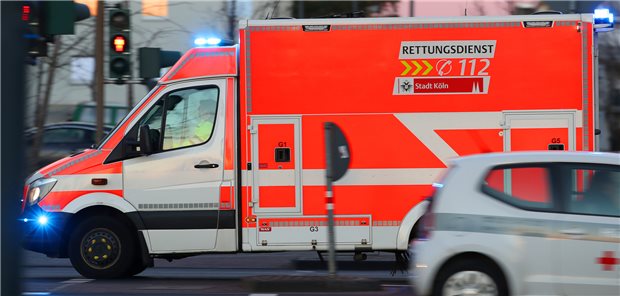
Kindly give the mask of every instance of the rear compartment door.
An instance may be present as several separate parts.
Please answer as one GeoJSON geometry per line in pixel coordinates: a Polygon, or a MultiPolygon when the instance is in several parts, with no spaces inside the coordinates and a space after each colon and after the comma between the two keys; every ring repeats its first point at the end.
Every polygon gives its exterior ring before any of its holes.
{"type": "Polygon", "coordinates": [[[504,151],[552,150],[568,150],[572,151],[576,150],[575,140],[576,136],[576,111],[510,111],[504,112],[503,128],[504,144],[504,151]]]}
{"type": "MultiPolygon", "coordinates": [[[[541,111],[512,111],[504,112],[503,130],[504,144],[504,151],[560,150],[576,150],[575,143],[576,126],[575,121],[575,111],[565,111],[543,110],[541,111]]],[[[531,186],[530,190],[543,190],[543,183],[545,179],[541,171],[537,172],[533,171],[517,170],[504,170],[504,184],[506,192],[511,193],[513,185],[522,182],[530,182],[531,186]]],[[[544,192],[539,192],[535,195],[541,196],[544,192]]]]}
{"type": "Polygon", "coordinates": [[[301,166],[300,118],[280,117],[258,118],[254,117],[252,121],[251,131],[252,137],[252,189],[252,199],[255,214],[279,213],[294,214],[301,213],[301,166]]]}

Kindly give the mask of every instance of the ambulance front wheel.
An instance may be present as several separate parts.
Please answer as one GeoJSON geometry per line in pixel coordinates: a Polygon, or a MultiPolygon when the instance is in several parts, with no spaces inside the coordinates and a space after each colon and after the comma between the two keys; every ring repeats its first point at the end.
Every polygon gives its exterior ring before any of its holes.
{"type": "Polygon", "coordinates": [[[71,263],[78,272],[85,277],[97,279],[116,278],[127,276],[135,272],[135,257],[137,244],[135,238],[132,238],[130,230],[126,225],[109,216],[94,216],[81,221],[76,227],[70,236],[68,250],[71,263]]]}
{"type": "Polygon", "coordinates": [[[459,260],[447,263],[439,272],[433,286],[433,295],[473,295],[496,296],[508,296],[508,290],[506,282],[499,268],[493,264],[489,263],[485,260],[459,260]]]}

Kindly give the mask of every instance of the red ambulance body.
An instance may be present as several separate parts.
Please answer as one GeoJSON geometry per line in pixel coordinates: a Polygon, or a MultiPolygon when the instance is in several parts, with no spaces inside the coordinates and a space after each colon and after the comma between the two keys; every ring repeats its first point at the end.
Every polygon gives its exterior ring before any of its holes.
{"type": "Polygon", "coordinates": [[[434,181],[452,157],[495,151],[538,150],[596,150],[597,94],[596,24],[592,15],[537,15],[500,17],[336,19],[242,21],[239,46],[199,48],[189,50],[100,145],[42,168],[26,181],[23,220],[26,227],[26,248],[55,257],[68,257],[83,276],[97,278],[126,276],[140,272],[155,258],[178,258],[210,252],[247,252],[327,249],[324,122],[334,122],[342,128],[350,145],[351,162],[349,172],[334,185],[336,250],[353,252],[386,251],[405,252],[434,181]]]}

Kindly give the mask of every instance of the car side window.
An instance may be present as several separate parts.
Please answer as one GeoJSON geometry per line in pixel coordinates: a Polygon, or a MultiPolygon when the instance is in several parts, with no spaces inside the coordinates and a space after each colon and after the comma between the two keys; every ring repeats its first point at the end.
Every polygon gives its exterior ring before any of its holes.
{"type": "Polygon", "coordinates": [[[83,130],[71,128],[63,128],[59,129],[55,129],[44,131],[42,142],[44,144],[62,144],[79,143],[83,143],[85,139],[85,131],[83,130]]]}
{"type": "Polygon", "coordinates": [[[568,187],[562,189],[570,194],[565,199],[565,212],[573,214],[581,214],[620,217],[620,168],[611,166],[591,166],[584,165],[568,167],[569,173],[564,176],[569,179],[561,183],[568,187]]]}
{"type": "Polygon", "coordinates": [[[135,127],[136,140],[140,138],[139,126],[148,125],[150,132],[150,138],[152,142],[152,146],[156,147],[156,151],[164,151],[176,149],[203,144],[209,140],[214,130],[219,92],[218,87],[201,87],[199,88],[190,88],[173,91],[162,98],[143,116],[135,127]]]}
{"type": "Polygon", "coordinates": [[[217,108],[218,89],[213,87],[204,89],[187,89],[176,91],[168,95],[166,103],[166,111],[163,144],[163,150],[168,150],[197,145],[207,142],[211,137],[214,127],[217,108]]]}
{"type": "Polygon", "coordinates": [[[488,195],[504,202],[520,208],[531,210],[549,210],[554,208],[551,186],[550,170],[546,167],[542,167],[533,166],[531,167],[498,167],[491,170],[484,179],[482,186],[482,191],[488,195]]]}

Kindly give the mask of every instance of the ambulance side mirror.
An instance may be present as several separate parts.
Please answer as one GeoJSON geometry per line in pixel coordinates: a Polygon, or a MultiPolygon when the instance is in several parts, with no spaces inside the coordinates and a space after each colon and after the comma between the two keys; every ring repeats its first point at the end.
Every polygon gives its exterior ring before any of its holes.
{"type": "Polygon", "coordinates": [[[153,153],[154,148],[152,144],[153,143],[151,137],[151,131],[148,125],[141,125],[140,127],[139,144],[141,154],[145,155],[149,155],[153,153]]]}

